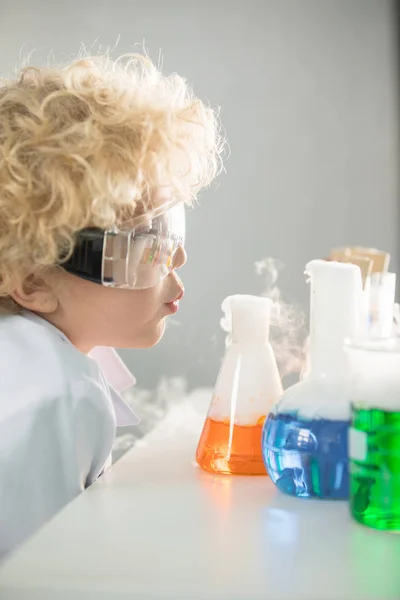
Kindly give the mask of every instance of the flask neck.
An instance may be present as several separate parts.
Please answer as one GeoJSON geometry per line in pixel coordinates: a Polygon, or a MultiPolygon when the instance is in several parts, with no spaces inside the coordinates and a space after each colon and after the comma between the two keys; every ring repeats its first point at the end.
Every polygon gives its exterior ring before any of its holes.
{"type": "Polygon", "coordinates": [[[311,285],[310,308],[309,377],[333,377],[341,379],[342,375],[346,377],[347,363],[344,345],[346,339],[357,337],[359,332],[362,295],[362,286],[361,273],[358,267],[354,265],[331,263],[323,261],[313,261],[308,265],[311,285]]]}

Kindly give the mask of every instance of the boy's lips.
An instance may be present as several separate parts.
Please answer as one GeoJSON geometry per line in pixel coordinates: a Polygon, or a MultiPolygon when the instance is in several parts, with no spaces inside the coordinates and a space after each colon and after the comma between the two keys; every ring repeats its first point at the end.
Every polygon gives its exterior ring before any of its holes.
{"type": "Polygon", "coordinates": [[[165,303],[165,305],[173,315],[175,313],[179,310],[179,301],[183,298],[184,294],[184,290],[182,288],[177,295],[172,301],[168,302],[165,303]]]}

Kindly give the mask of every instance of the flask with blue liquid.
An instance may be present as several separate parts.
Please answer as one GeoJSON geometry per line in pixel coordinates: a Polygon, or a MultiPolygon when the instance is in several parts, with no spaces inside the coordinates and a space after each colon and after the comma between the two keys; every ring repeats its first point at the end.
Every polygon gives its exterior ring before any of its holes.
{"type": "Polygon", "coordinates": [[[348,369],[344,345],[345,339],[357,337],[360,331],[363,287],[360,268],[356,265],[319,260],[313,260],[306,267],[311,286],[309,358],[308,368],[302,381],[287,389],[268,417],[263,428],[262,441],[263,458],[269,475],[279,490],[287,494],[300,497],[316,497],[326,499],[347,499],[349,494],[348,471],[348,432],[350,421],[350,405],[348,393],[348,369]]]}

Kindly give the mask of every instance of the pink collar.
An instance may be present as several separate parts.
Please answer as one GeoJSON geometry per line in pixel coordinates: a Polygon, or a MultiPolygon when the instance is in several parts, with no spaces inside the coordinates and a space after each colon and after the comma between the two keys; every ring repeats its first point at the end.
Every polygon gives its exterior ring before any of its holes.
{"type": "Polygon", "coordinates": [[[109,385],[111,394],[113,401],[118,426],[126,426],[139,424],[140,420],[133,412],[129,406],[121,396],[121,392],[130,388],[136,383],[136,379],[126,366],[114,348],[110,347],[96,347],[87,355],[91,358],[96,361],[109,385]]]}

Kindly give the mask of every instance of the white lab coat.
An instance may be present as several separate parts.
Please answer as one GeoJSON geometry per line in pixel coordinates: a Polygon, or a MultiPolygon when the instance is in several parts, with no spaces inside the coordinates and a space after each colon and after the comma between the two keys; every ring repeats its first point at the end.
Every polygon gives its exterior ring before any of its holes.
{"type": "Polygon", "coordinates": [[[138,419],[106,379],[97,362],[106,363],[107,351],[100,352],[99,362],[77,350],[59,330],[37,315],[27,311],[20,315],[0,315],[0,558],[16,547],[95,480],[109,466],[112,446],[115,437],[116,425],[130,425],[138,423],[138,419]]]}

